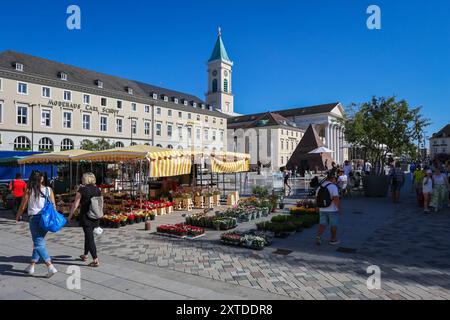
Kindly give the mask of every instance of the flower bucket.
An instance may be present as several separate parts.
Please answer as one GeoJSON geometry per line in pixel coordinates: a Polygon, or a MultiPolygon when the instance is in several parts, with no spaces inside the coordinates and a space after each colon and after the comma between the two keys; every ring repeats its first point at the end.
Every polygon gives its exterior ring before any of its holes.
{"type": "Polygon", "coordinates": [[[195,196],[194,199],[194,206],[197,208],[204,208],[204,197],[202,196],[195,196]]]}

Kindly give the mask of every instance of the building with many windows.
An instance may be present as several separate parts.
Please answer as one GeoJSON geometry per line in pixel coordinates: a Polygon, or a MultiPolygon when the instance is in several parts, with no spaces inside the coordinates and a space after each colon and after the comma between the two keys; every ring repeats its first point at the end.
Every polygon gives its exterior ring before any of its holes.
{"type": "MultiPolygon", "coordinates": [[[[216,110],[216,105],[208,103],[193,95],[158,87],[144,83],[113,76],[13,51],[0,52],[0,150],[14,150],[55,151],[78,148],[84,140],[94,140],[103,138],[120,147],[138,144],[144,144],[179,149],[189,148],[215,150],[226,150],[226,115],[216,110]]],[[[213,58],[207,65],[218,64],[213,58]]],[[[231,93],[229,85],[227,95],[231,93]]],[[[217,96],[223,95],[222,90],[217,96]]]]}
{"type": "Polygon", "coordinates": [[[429,142],[430,154],[430,158],[433,159],[438,155],[450,155],[450,123],[443,128],[439,131],[435,133],[430,137],[429,142]]]}

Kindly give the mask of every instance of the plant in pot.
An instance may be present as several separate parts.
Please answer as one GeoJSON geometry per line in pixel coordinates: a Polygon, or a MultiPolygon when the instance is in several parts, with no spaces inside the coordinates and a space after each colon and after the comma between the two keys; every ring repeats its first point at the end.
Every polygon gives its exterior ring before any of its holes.
{"type": "Polygon", "coordinates": [[[344,117],[339,120],[344,129],[345,140],[354,148],[360,149],[365,158],[372,164],[372,171],[370,175],[365,175],[363,179],[363,183],[366,196],[386,196],[389,188],[389,179],[386,175],[385,170],[385,166],[390,156],[407,157],[414,158],[418,151],[417,144],[423,140],[423,134],[424,130],[431,122],[422,116],[420,107],[411,108],[406,100],[398,100],[394,97],[374,97],[369,101],[359,105],[353,104],[349,106],[344,117]]]}

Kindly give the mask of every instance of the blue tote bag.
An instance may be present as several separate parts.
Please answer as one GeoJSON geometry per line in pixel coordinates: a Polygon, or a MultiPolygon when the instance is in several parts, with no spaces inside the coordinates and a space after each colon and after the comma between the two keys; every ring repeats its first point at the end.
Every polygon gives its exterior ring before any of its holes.
{"type": "Polygon", "coordinates": [[[53,232],[57,232],[62,229],[62,228],[67,222],[66,218],[55,209],[54,206],[49,197],[49,192],[47,187],[46,189],[45,200],[45,204],[40,213],[41,215],[40,226],[43,230],[53,232]]]}

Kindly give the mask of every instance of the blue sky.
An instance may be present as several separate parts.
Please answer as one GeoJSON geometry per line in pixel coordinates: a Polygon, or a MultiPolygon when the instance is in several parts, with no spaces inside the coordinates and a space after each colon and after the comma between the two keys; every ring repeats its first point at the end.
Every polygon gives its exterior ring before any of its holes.
{"type": "Polygon", "coordinates": [[[195,94],[203,99],[207,86],[206,62],[216,41],[217,26],[221,25],[224,42],[229,55],[234,62],[234,76],[235,112],[246,113],[339,101],[346,105],[366,101],[373,95],[395,95],[408,100],[412,106],[423,106],[424,112],[433,122],[428,135],[450,121],[450,0],[421,1],[417,0],[374,1],[354,0],[320,0],[316,1],[284,0],[275,1],[247,0],[208,1],[204,0],[126,1],[101,0],[93,1],[76,0],[40,1],[26,0],[18,1],[2,1],[0,15],[0,50],[11,49],[103,72],[195,94]],[[70,31],[66,27],[66,7],[72,3],[80,6],[82,15],[81,30],[70,31]],[[382,30],[368,30],[366,26],[366,8],[372,4],[380,5],[382,15],[382,30]]]}

